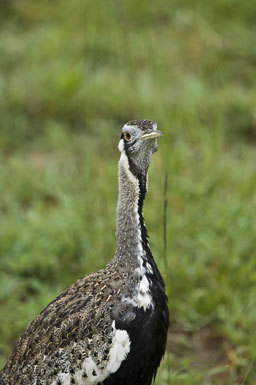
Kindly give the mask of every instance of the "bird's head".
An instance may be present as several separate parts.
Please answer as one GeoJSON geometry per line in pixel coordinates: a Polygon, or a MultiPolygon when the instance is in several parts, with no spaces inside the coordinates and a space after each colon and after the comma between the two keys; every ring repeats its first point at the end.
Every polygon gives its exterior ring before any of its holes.
{"type": "Polygon", "coordinates": [[[119,148],[120,152],[125,154],[128,160],[131,172],[136,176],[145,175],[147,172],[151,157],[154,152],[157,151],[157,138],[163,135],[161,131],[157,130],[157,124],[150,120],[134,120],[125,124],[122,129],[122,133],[118,148],[119,148]]]}

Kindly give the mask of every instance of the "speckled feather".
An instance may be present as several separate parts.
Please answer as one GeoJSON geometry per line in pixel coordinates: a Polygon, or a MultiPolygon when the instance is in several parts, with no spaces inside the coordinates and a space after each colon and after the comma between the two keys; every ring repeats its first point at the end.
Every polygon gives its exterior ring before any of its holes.
{"type": "MultiPolygon", "coordinates": [[[[16,347],[5,369],[9,376],[6,384],[32,384],[37,377],[41,378],[35,384],[51,384],[58,374],[67,372],[71,374],[70,383],[75,385],[75,374],[78,370],[82,370],[82,363],[86,358],[91,357],[98,363],[100,369],[104,368],[108,360],[112,337],[112,320],[125,318],[126,314],[132,313],[131,306],[121,302],[122,292],[129,292],[129,286],[134,285],[127,272],[114,268],[110,265],[105,269],[78,280],[43,310],[30,325],[23,335],[16,347]]],[[[85,380],[88,374],[84,371],[81,375],[85,380]]]]}
{"type": "MultiPolygon", "coordinates": [[[[169,319],[164,283],[150,250],[142,212],[142,206],[146,191],[147,171],[152,153],[156,150],[156,143],[143,145],[140,149],[141,158],[138,159],[137,138],[134,145],[125,143],[123,135],[119,147],[121,154],[119,165],[119,193],[117,215],[117,247],[115,255],[105,269],[79,279],[44,309],[29,326],[20,339],[4,369],[0,373],[0,385],[94,385],[98,384],[111,385],[150,385],[165,351],[166,339],[169,319]]],[[[131,121],[124,126],[123,132],[130,128],[134,135],[156,130],[156,123],[144,120],[142,121],[131,121]]]]}

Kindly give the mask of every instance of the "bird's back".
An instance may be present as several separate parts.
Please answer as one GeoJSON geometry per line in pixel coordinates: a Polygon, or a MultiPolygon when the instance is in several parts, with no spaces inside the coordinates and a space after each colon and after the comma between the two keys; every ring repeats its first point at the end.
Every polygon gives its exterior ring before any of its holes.
{"type": "Polygon", "coordinates": [[[116,295],[116,289],[121,284],[119,275],[115,281],[115,273],[107,269],[96,272],[78,280],[44,309],[29,326],[20,339],[4,369],[2,375],[8,374],[8,385],[15,384],[33,384],[36,378],[43,378],[35,384],[56,384],[66,384],[69,379],[71,384],[82,383],[79,379],[83,380],[90,376],[90,367],[92,377],[103,377],[102,372],[106,366],[113,335],[113,325],[115,306],[113,299],[116,295]],[[91,359],[95,364],[90,365],[91,359]]]}
{"type": "Polygon", "coordinates": [[[107,385],[128,384],[149,385],[158,367],[163,354],[166,340],[166,332],[168,325],[168,311],[165,294],[160,290],[156,292],[158,304],[156,308],[145,311],[122,300],[127,297],[138,283],[135,276],[129,276],[124,269],[119,270],[111,265],[105,269],[78,280],[44,309],[29,326],[20,339],[12,355],[0,375],[1,385],[64,385],[68,384],[87,385],[103,383],[107,385]],[[129,354],[129,360],[125,359],[129,354]]]}

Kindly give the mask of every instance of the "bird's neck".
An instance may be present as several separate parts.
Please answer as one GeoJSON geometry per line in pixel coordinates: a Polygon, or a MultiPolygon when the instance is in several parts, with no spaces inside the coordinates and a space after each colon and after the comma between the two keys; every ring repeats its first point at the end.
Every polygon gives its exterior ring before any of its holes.
{"type": "Polygon", "coordinates": [[[117,243],[116,258],[120,259],[125,259],[125,261],[135,266],[138,265],[138,255],[143,254],[149,250],[147,239],[147,235],[142,212],[143,202],[146,194],[147,186],[147,173],[134,176],[131,170],[131,166],[125,153],[122,152],[119,164],[119,171],[118,175],[119,185],[119,190],[117,212],[117,222],[116,233],[117,243]]]}
{"type": "Polygon", "coordinates": [[[129,162],[125,152],[122,152],[119,164],[119,191],[117,213],[117,227],[116,231],[117,243],[117,247],[115,255],[110,264],[110,266],[124,270],[134,277],[129,282],[130,289],[135,291],[131,295],[122,299],[122,300],[140,308],[146,310],[150,308],[153,309],[156,302],[160,300],[166,302],[163,280],[151,253],[147,239],[147,233],[142,212],[142,208],[147,188],[147,173],[143,174],[137,172],[133,164],[129,162]],[[133,281],[135,287],[131,286],[133,281]]]}

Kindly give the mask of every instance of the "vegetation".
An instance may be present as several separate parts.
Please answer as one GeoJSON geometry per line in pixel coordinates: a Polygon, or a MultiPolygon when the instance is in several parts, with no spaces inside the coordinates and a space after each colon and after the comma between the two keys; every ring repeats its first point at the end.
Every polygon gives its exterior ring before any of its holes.
{"type": "Polygon", "coordinates": [[[146,118],[155,120],[164,134],[150,169],[150,191],[144,208],[153,252],[168,284],[171,318],[168,352],[157,376],[156,385],[253,385],[255,381],[256,359],[256,233],[256,180],[255,176],[256,112],[256,4],[252,1],[158,0],[122,1],[76,0],[70,1],[10,0],[0,4],[0,212],[0,366],[4,364],[18,338],[28,324],[45,306],[78,277],[103,267],[115,251],[115,211],[117,195],[117,168],[120,127],[128,120],[146,118]],[[169,176],[167,228],[167,269],[163,257],[163,201],[164,179],[167,170],[169,176]]]}

